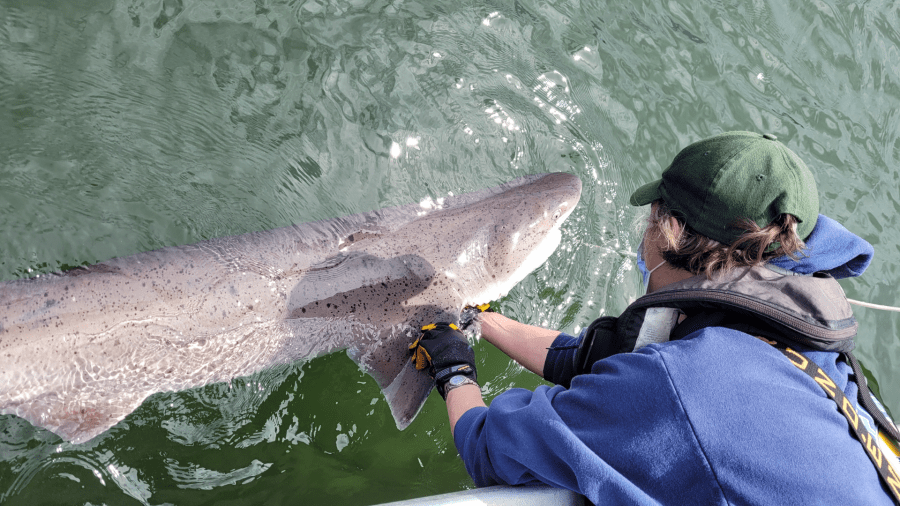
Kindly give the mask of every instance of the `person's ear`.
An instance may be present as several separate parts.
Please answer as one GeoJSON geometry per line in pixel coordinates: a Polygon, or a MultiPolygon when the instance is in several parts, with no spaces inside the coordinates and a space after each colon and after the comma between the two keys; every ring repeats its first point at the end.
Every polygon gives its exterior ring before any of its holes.
{"type": "Polygon", "coordinates": [[[675,235],[676,242],[680,237],[683,230],[683,227],[679,220],[673,216],[669,216],[668,219],[670,228],[675,235]]]}

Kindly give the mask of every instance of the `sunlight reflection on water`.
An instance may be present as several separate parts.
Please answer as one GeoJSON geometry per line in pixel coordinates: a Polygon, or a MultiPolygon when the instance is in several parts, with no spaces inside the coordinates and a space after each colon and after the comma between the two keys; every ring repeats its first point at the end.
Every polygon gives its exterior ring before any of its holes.
{"type": "MultiPolygon", "coordinates": [[[[159,248],[414,202],[429,202],[537,172],[575,172],[585,185],[581,203],[565,225],[560,251],[498,304],[504,315],[573,332],[601,314],[616,314],[638,295],[639,284],[629,252],[636,248],[628,195],[660,172],[680,147],[710,134],[737,128],[775,133],[806,160],[817,176],[824,212],[876,246],[876,258],[867,276],[842,283],[849,297],[896,306],[898,229],[900,133],[896,10],[884,4],[706,2],[688,9],[673,2],[602,3],[557,1],[490,4],[419,1],[270,1],[108,0],[67,4],[5,1],[0,7],[0,110],[0,214],[3,281],[159,248]]],[[[0,415],[0,503],[49,503],[63,496],[72,503],[193,503],[244,498],[246,503],[307,501],[364,504],[471,487],[452,446],[443,405],[431,398],[409,430],[398,432],[376,384],[341,353],[183,392],[153,395],[128,419],[87,445],[70,445],[12,415],[0,415]]],[[[888,407],[900,412],[900,393],[890,389],[900,369],[900,322],[895,316],[861,308],[858,355],[880,382],[888,407]]],[[[482,341],[475,346],[488,398],[512,386],[533,387],[541,382],[482,341]]]]}

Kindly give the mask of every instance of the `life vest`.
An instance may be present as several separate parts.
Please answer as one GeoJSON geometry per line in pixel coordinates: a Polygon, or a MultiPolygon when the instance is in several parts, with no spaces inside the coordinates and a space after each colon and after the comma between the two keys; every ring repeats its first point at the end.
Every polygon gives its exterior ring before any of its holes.
{"type": "MultiPolygon", "coordinates": [[[[793,356],[803,358],[792,347],[841,353],[850,365],[859,389],[859,403],[875,421],[886,444],[896,443],[900,436],[896,426],[873,400],[860,365],[852,353],[858,325],[842,288],[834,278],[824,273],[801,275],[770,265],[734,269],[713,279],[701,275],[668,285],[635,301],[618,317],[603,316],[589,325],[575,355],[575,375],[588,373],[596,361],[617,353],[628,352],[648,343],[680,339],[704,327],[725,327],[763,338],[783,351],[789,360],[793,356]]],[[[896,471],[887,465],[878,471],[888,484],[896,501],[900,501],[900,484],[896,471]]],[[[860,434],[863,445],[867,446],[866,434],[860,434]]],[[[796,360],[790,360],[794,365],[800,367],[796,360]]]]}
{"type": "Polygon", "coordinates": [[[858,325],[843,290],[836,280],[827,274],[799,275],[777,267],[767,265],[734,269],[714,279],[699,275],[666,286],[635,301],[618,317],[600,317],[587,328],[576,369],[580,372],[588,372],[595,361],[617,353],[634,351],[650,308],[671,308],[682,312],[688,318],[671,328],[671,340],[689,335],[691,317],[700,314],[720,314],[721,325],[709,324],[703,326],[725,326],[778,341],[787,345],[800,346],[826,351],[849,352],[854,348],[858,325]]]}

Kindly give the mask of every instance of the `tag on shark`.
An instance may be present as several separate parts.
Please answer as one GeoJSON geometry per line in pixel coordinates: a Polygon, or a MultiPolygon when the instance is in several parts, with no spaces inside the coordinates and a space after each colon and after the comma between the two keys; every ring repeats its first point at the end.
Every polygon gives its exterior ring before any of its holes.
{"type": "Polygon", "coordinates": [[[76,443],[87,441],[116,424],[155,392],[181,390],[248,375],[276,364],[298,361],[343,349],[381,386],[399,429],[405,428],[415,417],[433,386],[432,380],[409,363],[408,348],[421,325],[437,321],[457,321],[463,307],[498,299],[548,258],[560,243],[559,227],[580,199],[581,183],[575,175],[558,173],[526,176],[497,187],[452,197],[433,207],[414,204],[137,254],[62,273],[0,284],[0,413],[19,416],[76,443]]]}

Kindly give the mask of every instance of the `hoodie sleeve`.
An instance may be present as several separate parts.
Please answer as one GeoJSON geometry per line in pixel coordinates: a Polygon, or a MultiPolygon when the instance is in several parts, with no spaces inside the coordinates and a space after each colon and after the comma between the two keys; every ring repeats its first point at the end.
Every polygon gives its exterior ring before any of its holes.
{"type": "Polygon", "coordinates": [[[543,374],[544,379],[558,385],[568,386],[575,374],[575,358],[577,354],[578,347],[584,335],[584,330],[578,338],[561,332],[549,348],[543,369],[543,374]]]}
{"type": "MultiPolygon", "coordinates": [[[[589,497],[599,497],[600,492],[613,503],[645,503],[652,497],[672,497],[672,490],[658,490],[662,484],[647,477],[675,469],[684,474],[685,483],[707,484],[715,480],[698,470],[708,469],[697,445],[680,402],[658,354],[652,350],[642,350],[598,362],[591,373],[574,377],[571,388],[540,386],[534,391],[512,389],[496,397],[488,408],[475,408],[466,412],[455,425],[454,440],[468,472],[479,487],[497,484],[519,485],[539,482],[575,491],[589,497]],[[665,448],[665,452],[647,451],[653,446],[665,448]]],[[[714,505],[721,500],[704,485],[698,485],[699,491],[688,487],[684,492],[695,495],[686,501],[714,505]]]]}

